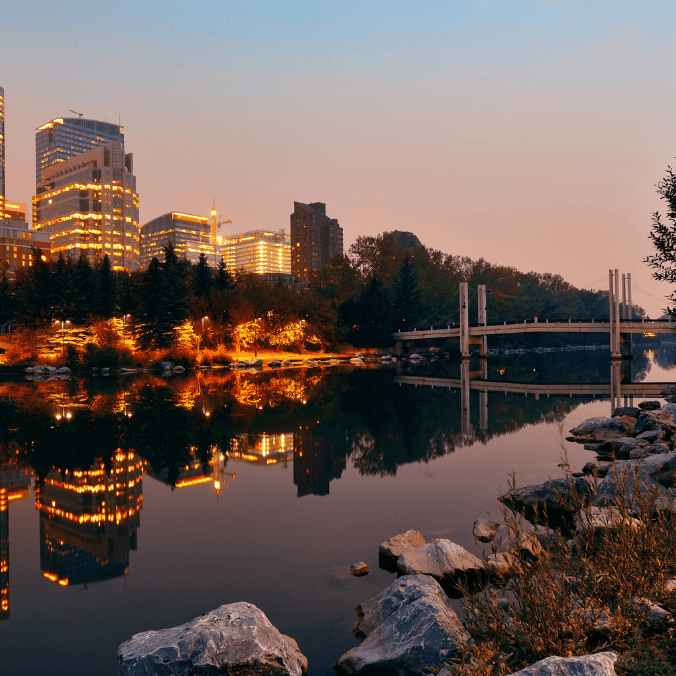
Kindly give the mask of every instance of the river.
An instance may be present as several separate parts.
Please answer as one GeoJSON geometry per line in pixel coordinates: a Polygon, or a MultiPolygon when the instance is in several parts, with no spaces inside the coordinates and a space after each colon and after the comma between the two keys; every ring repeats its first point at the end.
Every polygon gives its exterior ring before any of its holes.
{"type": "MultiPolygon", "coordinates": [[[[223,371],[181,374],[166,380],[149,374],[35,382],[18,379],[0,382],[0,603],[0,659],[2,673],[18,676],[112,676],[117,673],[116,647],[137,632],[179,625],[226,602],[248,601],[258,606],[281,632],[294,637],[309,660],[310,675],[333,675],[332,662],[357,643],[351,632],[356,618],[354,606],[382,591],[395,577],[378,567],[378,544],[412,527],[430,538],[446,537],[475,552],[471,531],[475,518],[501,514],[497,496],[506,490],[513,473],[521,486],[560,476],[563,454],[576,472],[594,455],[565,439],[569,429],[590,416],[610,414],[610,394],[582,397],[510,394],[509,383],[610,383],[608,351],[578,351],[489,357],[485,375],[489,382],[504,381],[506,391],[481,392],[476,380],[463,398],[460,362],[440,361],[415,366],[400,362],[388,367],[349,366],[242,373],[223,371]],[[364,560],[373,571],[363,579],[349,576],[349,565],[364,560]],[[410,376],[434,377],[437,387],[407,385],[410,376]]],[[[635,352],[628,379],[643,383],[673,381],[675,354],[671,347],[635,352]]],[[[468,370],[481,370],[477,359],[468,370]]]]}

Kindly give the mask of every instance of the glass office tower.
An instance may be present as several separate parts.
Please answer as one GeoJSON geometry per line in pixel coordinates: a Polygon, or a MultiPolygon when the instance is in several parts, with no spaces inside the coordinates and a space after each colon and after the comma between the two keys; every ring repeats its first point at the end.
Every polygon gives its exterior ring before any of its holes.
{"type": "Polygon", "coordinates": [[[5,200],[5,142],[4,119],[4,89],[0,86],[0,220],[4,219],[4,214],[5,210],[4,206],[5,200]]]}
{"type": "Polygon", "coordinates": [[[36,185],[40,184],[41,172],[47,168],[97,147],[113,141],[120,141],[124,152],[124,135],[122,131],[122,126],[99,121],[80,118],[56,118],[36,129],[36,185]]]}

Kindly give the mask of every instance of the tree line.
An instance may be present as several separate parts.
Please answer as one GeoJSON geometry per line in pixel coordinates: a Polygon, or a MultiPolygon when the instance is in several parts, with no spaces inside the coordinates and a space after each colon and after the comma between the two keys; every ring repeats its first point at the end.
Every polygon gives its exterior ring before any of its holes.
{"type": "MultiPolygon", "coordinates": [[[[346,342],[358,347],[391,345],[393,332],[399,329],[422,328],[459,321],[458,282],[469,282],[471,308],[476,308],[476,286],[484,283],[488,290],[488,322],[530,319],[608,318],[608,292],[577,289],[557,274],[525,273],[509,267],[452,255],[426,247],[404,248],[391,235],[359,236],[346,255],[336,255],[300,293],[282,283],[268,284],[255,274],[231,274],[222,260],[212,269],[203,254],[195,265],[179,258],[169,242],[161,259],[154,258],[146,270],[137,272],[114,271],[107,255],[93,266],[82,252],[78,257],[61,254],[51,261],[43,261],[36,249],[33,266],[19,269],[12,280],[6,267],[0,280],[0,324],[13,320],[20,329],[39,330],[61,320],[84,326],[97,320],[124,317],[142,349],[169,348],[176,339],[178,326],[191,319],[199,328],[209,341],[215,344],[233,344],[237,326],[254,320],[270,334],[293,322],[303,322],[324,347],[346,342]]],[[[633,306],[638,317],[645,313],[641,308],[633,306]]]]}

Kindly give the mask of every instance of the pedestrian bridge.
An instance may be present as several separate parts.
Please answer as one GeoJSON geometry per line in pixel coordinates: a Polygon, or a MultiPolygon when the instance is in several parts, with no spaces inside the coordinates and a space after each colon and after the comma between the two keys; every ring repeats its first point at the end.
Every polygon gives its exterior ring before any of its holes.
{"type": "Polygon", "coordinates": [[[411,347],[415,341],[457,338],[460,342],[460,351],[463,358],[469,358],[471,344],[479,345],[479,357],[486,357],[488,336],[536,333],[608,333],[612,359],[620,359],[631,355],[631,337],[636,334],[649,335],[674,333],[676,325],[672,320],[653,320],[633,317],[631,299],[631,274],[622,275],[622,301],[619,300],[620,291],[618,270],[609,272],[609,320],[586,319],[580,320],[570,318],[563,321],[539,321],[538,317],[518,322],[487,323],[486,298],[486,285],[479,285],[477,290],[478,306],[478,322],[470,325],[468,305],[468,285],[465,281],[459,284],[460,321],[458,326],[450,323],[423,330],[406,330],[396,332],[393,336],[400,348],[411,347]]]}

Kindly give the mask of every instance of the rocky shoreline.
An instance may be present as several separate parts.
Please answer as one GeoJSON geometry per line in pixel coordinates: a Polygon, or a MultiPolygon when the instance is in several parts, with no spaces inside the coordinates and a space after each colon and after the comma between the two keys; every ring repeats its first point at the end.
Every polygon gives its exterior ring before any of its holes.
{"type": "MultiPolygon", "coordinates": [[[[352,633],[362,642],[341,656],[334,665],[339,674],[421,676],[441,667],[441,676],[451,676],[444,664],[474,640],[451,606],[448,591],[462,585],[498,591],[511,576],[519,556],[538,558],[563,531],[551,530],[551,521],[567,522],[571,549],[583,534],[601,538],[619,526],[642,527],[634,511],[637,494],[649,494],[654,511],[676,515],[676,385],[663,393],[668,403],[648,402],[615,411],[615,416],[590,418],[572,430],[570,438],[596,454],[596,460],[585,465],[582,472],[534,486],[513,488],[499,498],[505,506],[504,524],[478,518],[472,531],[477,542],[490,543],[490,552],[477,557],[452,541],[439,539],[427,544],[422,534],[412,529],[395,536],[379,545],[380,567],[398,573],[398,578],[381,593],[357,606],[357,621],[352,633]]],[[[258,608],[245,602],[223,606],[180,627],[136,635],[119,647],[120,676],[164,676],[200,674],[303,675],[308,664],[294,640],[279,633],[258,608]]],[[[616,652],[599,652],[580,656],[551,656],[513,674],[517,676],[615,676],[616,652]]],[[[668,612],[644,598],[630,599],[646,622],[673,622],[668,612]]],[[[610,622],[600,612],[595,625],[600,633],[611,631],[610,622]]],[[[368,574],[368,567],[360,562],[350,571],[355,575],[368,574]]],[[[663,579],[664,589],[676,589],[676,580],[663,579]]]]}

